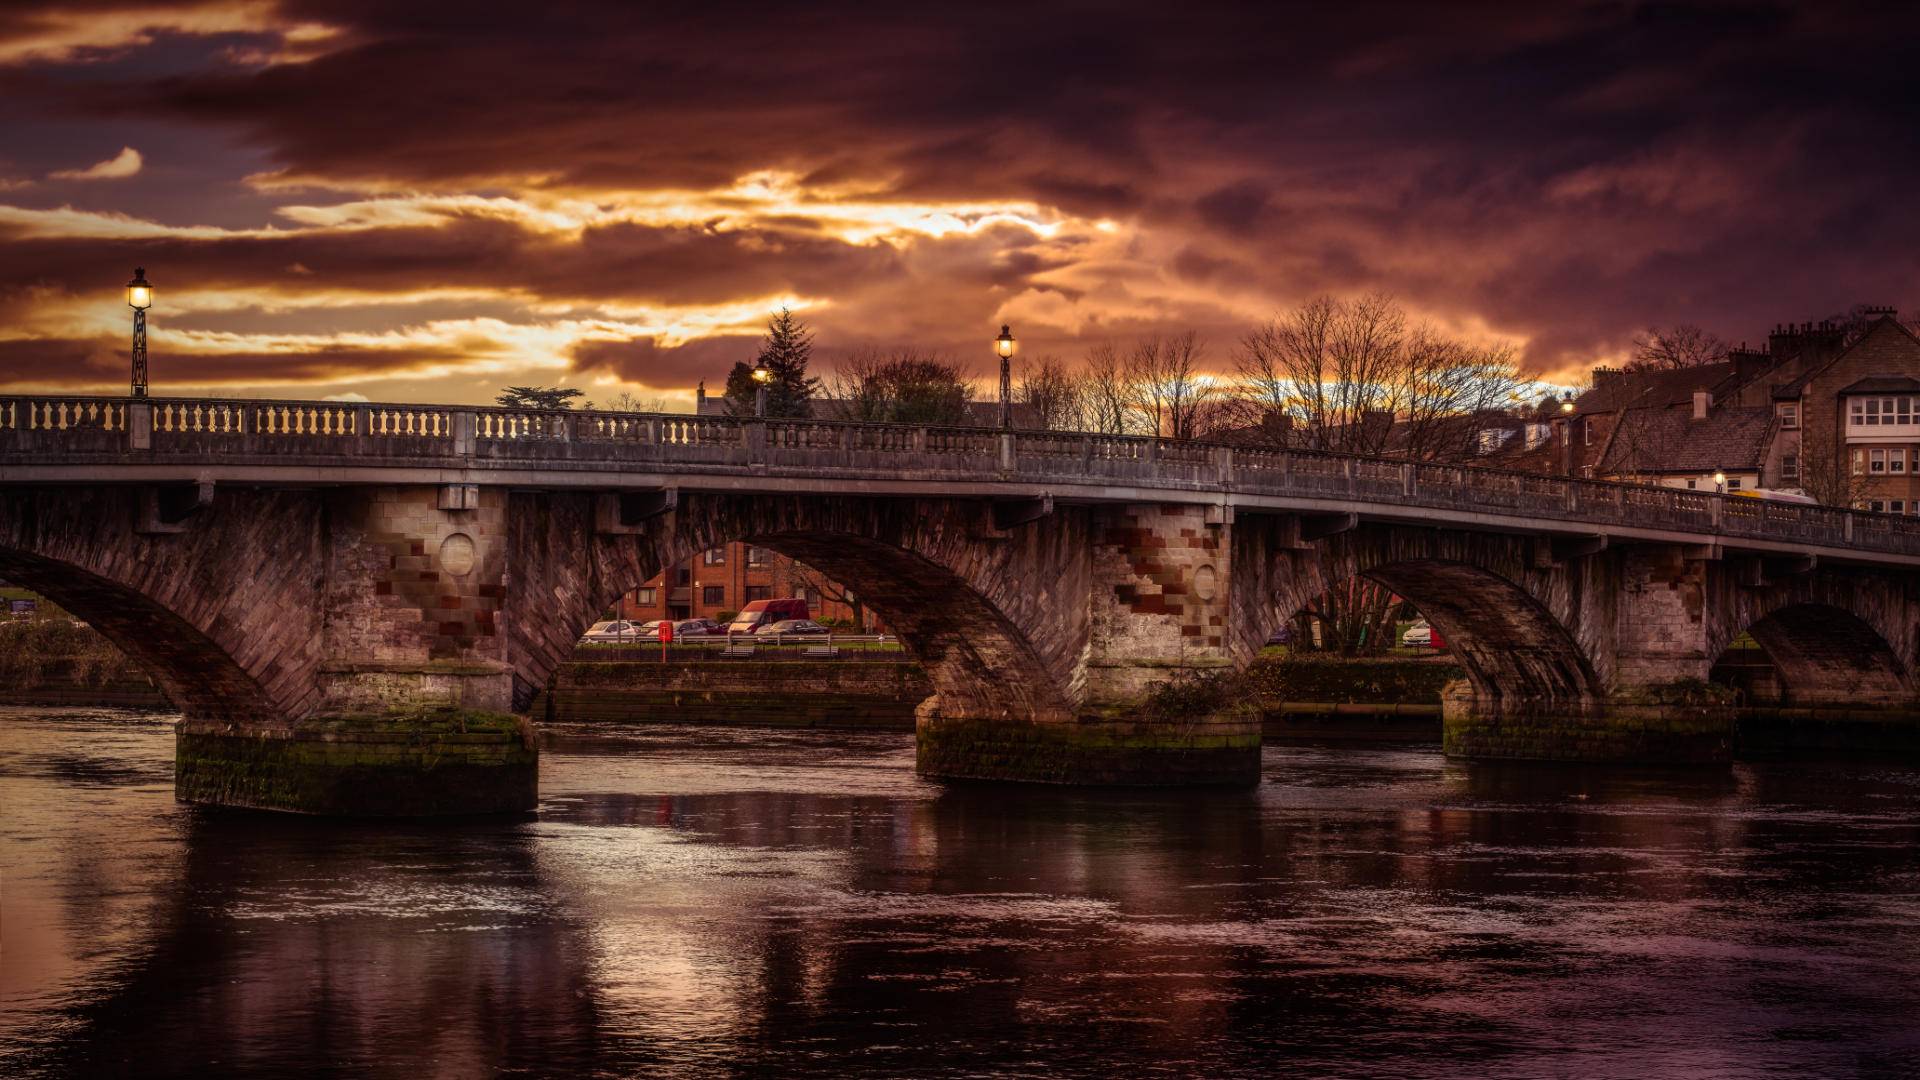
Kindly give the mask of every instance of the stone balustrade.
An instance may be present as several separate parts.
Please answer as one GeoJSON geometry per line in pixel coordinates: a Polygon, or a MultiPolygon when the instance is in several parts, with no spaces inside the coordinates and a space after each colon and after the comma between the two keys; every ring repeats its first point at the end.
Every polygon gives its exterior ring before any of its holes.
{"type": "Polygon", "coordinates": [[[1710,537],[1764,539],[1901,555],[1920,555],[1920,519],[1642,485],[1511,473],[1455,464],[1063,432],[930,427],[824,421],[352,402],[0,396],[0,477],[8,463],[83,465],[141,461],[206,464],[229,460],[311,466],[427,466],[479,470],[533,467],[574,471],[656,469],[681,472],[974,481],[1058,486],[1108,484],[1138,489],[1295,497],[1492,513],[1580,525],[1667,529],[1710,537]]]}

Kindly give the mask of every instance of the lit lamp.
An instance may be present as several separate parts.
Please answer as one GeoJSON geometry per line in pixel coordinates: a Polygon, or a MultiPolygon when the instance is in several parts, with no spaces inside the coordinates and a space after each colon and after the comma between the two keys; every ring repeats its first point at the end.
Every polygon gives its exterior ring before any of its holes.
{"type": "Polygon", "coordinates": [[[132,398],[147,398],[148,390],[146,311],[152,301],[152,287],[145,278],[143,268],[136,268],[135,277],[127,284],[127,302],[134,311],[134,322],[131,366],[132,398]]]}
{"type": "Polygon", "coordinates": [[[1575,406],[1570,392],[1563,393],[1563,400],[1561,404],[1561,410],[1565,413],[1571,414],[1574,410],[1575,406]]]}
{"type": "Polygon", "coordinates": [[[1713,480],[1716,486],[1716,492],[1723,495],[1727,489],[1727,478],[1723,470],[1717,470],[1713,475],[1713,480]]]}
{"type": "Polygon", "coordinates": [[[1001,414],[1000,426],[1004,429],[1011,429],[1012,425],[1010,382],[1010,359],[1015,350],[1015,339],[1010,330],[1010,325],[1003,325],[1001,333],[995,340],[996,349],[1000,364],[1000,392],[1001,414]]]}
{"type": "Polygon", "coordinates": [[[756,384],[756,418],[764,418],[766,414],[767,396],[767,384],[772,377],[772,373],[765,363],[764,358],[760,358],[751,372],[756,384]]]}

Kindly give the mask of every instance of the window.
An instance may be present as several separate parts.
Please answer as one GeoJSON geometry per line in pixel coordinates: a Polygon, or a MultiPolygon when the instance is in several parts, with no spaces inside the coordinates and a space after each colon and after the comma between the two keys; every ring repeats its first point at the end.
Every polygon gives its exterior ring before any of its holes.
{"type": "Polygon", "coordinates": [[[1685,482],[1687,488],[1691,490],[1693,489],[1697,489],[1697,480],[1693,479],[1689,479],[1685,482]]]}
{"type": "Polygon", "coordinates": [[[1781,428],[1786,429],[1797,429],[1799,425],[1798,403],[1785,403],[1780,406],[1780,412],[1781,428]]]}
{"type": "Polygon", "coordinates": [[[1742,487],[1742,482],[1741,478],[1735,477],[1730,477],[1727,481],[1727,491],[1738,490],[1742,487]]]}
{"type": "Polygon", "coordinates": [[[722,546],[707,550],[704,554],[704,564],[710,566],[726,565],[725,550],[722,546]]]}
{"type": "Polygon", "coordinates": [[[1909,425],[1920,423],[1920,401],[1912,396],[1853,398],[1848,399],[1848,421],[1850,426],[1909,425]]]}
{"type": "Polygon", "coordinates": [[[1885,503],[1881,500],[1869,500],[1867,509],[1873,512],[1884,512],[1886,508],[1885,503]]]}
{"type": "Polygon", "coordinates": [[[1582,421],[1583,444],[1588,446],[1592,445],[1594,436],[1594,423],[1593,418],[1587,418],[1582,421]]]}
{"type": "Polygon", "coordinates": [[[769,563],[771,554],[770,550],[763,547],[755,546],[749,548],[748,561],[748,566],[764,566],[769,563]]]}
{"type": "Polygon", "coordinates": [[[771,586],[761,585],[747,585],[745,589],[745,601],[749,602],[771,600],[771,586]]]}
{"type": "Polygon", "coordinates": [[[800,586],[795,586],[792,591],[793,597],[802,600],[808,600],[810,599],[808,590],[804,587],[800,586]]]}
{"type": "Polygon", "coordinates": [[[1896,448],[1888,451],[1888,472],[1893,473],[1904,473],[1906,462],[1906,450],[1902,448],[1896,448]]]}
{"type": "Polygon", "coordinates": [[[656,602],[656,589],[652,587],[642,587],[636,589],[634,593],[634,603],[641,606],[653,606],[656,602]]]}
{"type": "Polygon", "coordinates": [[[1905,500],[1891,500],[1889,503],[1889,512],[1896,514],[1902,514],[1906,513],[1906,504],[1905,500]]]}
{"type": "Polygon", "coordinates": [[[674,585],[677,587],[688,587],[691,583],[691,568],[676,568],[673,572],[674,585]]]}
{"type": "Polygon", "coordinates": [[[1887,463],[1888,451],[1884,449],[1873,449],[1868,452],[1868,472],[1872,474],[1880,474],[1887,472],[1887,463]]]}
{"type": "Polygon", "coordinates": [[[1797,455],[1788,454],[1783,456],[1781,460],[1781,474],[1783,479],[1797,479],[1799,475],[1799,459],[1797,455]]]}
{"type": "Polygon", "coordinates": [[[725,604],[725,586],[710,586],[702,587],[702,603],[711,606],[718,606],[725,604]]]}

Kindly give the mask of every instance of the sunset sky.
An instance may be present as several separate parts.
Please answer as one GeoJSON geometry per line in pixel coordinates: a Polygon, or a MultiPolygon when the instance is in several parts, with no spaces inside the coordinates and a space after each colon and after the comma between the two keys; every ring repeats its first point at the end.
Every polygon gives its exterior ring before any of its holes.
{"type": "Polygon", "coordinates": [[[561,2],[424,6],[373,0],[231,0],[195,4],[66,0],[0,8],[0,386],[27,392],[125,392],[130,315],[121,288],[138,264],[153,282],[152,393],[484,402],[504,383],[578,386],[600,401],[622,390],[685,409],[698,379],[716,389],[783,302],[815,329],[820,363],[869,343],[942,350],[988,375],[993,334],[1010,322],[1026,353],[1075,359],[1093,341],[1196,328],[1221,368],[1249,326],[1316,293],[1390,292],[1414,313],[1462,335],[1511,340],[1538,371],[1563,383],[1622,354],[1647,324],[1696,323],[1732,341],[1760,342],[1776,321],[1818,319],[1857,303],[1920,305],[1920,18],[1912,5],[1804,4],[991,4],[840,7],[561,2]]]}

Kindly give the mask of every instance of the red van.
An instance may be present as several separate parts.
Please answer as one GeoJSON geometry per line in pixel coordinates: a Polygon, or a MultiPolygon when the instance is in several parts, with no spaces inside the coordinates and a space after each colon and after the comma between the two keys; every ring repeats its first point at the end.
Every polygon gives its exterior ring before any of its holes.
{"type": "Polygon", "coordinates": [[[776,622],[791,619],[811,619],[806,599],[788,598],[756,601],[748,603],[735,617],[726,629],[728,633],[753,633],[776,622]]]}

